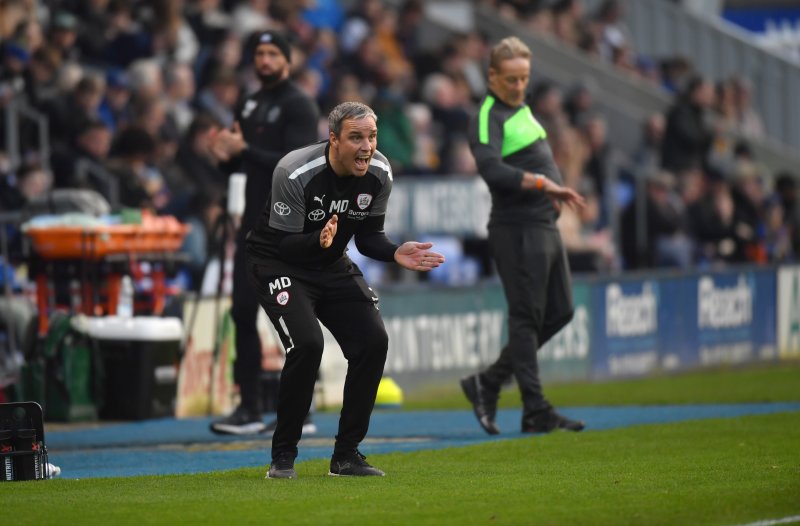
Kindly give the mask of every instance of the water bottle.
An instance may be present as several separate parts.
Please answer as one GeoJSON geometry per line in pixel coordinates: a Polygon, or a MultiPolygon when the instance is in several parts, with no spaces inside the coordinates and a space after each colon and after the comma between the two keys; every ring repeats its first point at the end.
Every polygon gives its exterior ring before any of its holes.
{"type": "Polygon", "coordinates": [[[14,480],[14,467],[13,458],[9,455],[14,451],[12,440],[12,430],[0,430],[0,454],[4,454],[4,456],[0,457],[0,481],[10,481],[14,480]]]}
{"type": "Polygon", "coordinates": [[[133,317],[134,286],[130,276],[126,275],[122,277],[120,291],[117,306],[117,316],[127,318],[133,317]]]}

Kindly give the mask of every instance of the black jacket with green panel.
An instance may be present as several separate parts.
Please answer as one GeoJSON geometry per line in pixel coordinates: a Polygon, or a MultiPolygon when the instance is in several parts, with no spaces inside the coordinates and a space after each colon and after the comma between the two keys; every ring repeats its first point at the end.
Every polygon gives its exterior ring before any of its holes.
{"type": "Polygon", "coordinates": [[[520,185],[525,171],[545,176],[559,184],[563,184],[560,172],[556,165],[543,128],[533,115],[526,103],[514,108],[508,105],[489,91],[481,104],[478,114],[471,119],[469,134],[470,146],[480,174],[488,185],[493,199],[489,225],[542,223],[553,224],[557,218],[557,213],[550,200],[543,192],[523,190],[520,185]]]}

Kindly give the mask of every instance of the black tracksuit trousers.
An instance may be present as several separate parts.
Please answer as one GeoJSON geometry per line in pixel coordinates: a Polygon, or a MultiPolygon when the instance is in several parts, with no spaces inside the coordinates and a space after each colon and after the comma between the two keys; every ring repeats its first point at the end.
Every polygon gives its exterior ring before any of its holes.
{"type": "Polygon", "coordinates": [[[499,391],[501,385],[514,376],[519,386],[523,404],[523,421],[547,407],[548,403],[543,395],[539,374],[537,350],[572,319],[573,310],[570,274],[566,254],[557,227],[549,224],[529,224],[524,226],[512,225],[491,225],[489,229],[490,246],[504,290],[508,306],[508,327],[509,339],[496,362],[481,374],[481,380],[490,389],[499,391]]]}
{"type": "Polygon", "coordinates": [[[248,277],[244,236],[240,234],[237,244],[234,259],[232,282],[232,297],[231,316],[234,322],[236,330],[236,357],[233,368],[234,380],[240,389],[241,405],[256,413],[262,413],[262,401],[260,381],[261,376],[262,350],[260,336],[257,330],[257,319],[259,304],[259,299],[248,277]]]}
{"type": "Polygon", "coordinates": [[[301,437],[303,422],[309,410],[324,346],[323,335],[318,320],[329,330],[339,344],[348,363],[343,395],[343,401],[333,455],[340,455],[354,451],[366,436],[388,349],[388,337],[378,309],[377,298],[367,284],[357,266],[345,256],[336,263],[322,270],[300,269],[279,261],[248,262],[248,272],[261,304],[280,337],[286,353],[286,360],[281,374],[277,413],[277,425],[272,442],[272,458],[285,452],[297,456],[297,445],[301,437]]]}

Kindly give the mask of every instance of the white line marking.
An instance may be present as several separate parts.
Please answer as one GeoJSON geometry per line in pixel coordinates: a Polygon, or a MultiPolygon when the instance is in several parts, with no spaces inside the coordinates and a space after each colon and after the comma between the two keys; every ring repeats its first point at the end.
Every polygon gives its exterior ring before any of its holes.
{"type": "Polygon", "coordinates": [[[784,524],[788,524],[800,522],[800,515],[796,515],[777,519],[770,519],[758,521],[736,526],[771,526],[784,524]]]}

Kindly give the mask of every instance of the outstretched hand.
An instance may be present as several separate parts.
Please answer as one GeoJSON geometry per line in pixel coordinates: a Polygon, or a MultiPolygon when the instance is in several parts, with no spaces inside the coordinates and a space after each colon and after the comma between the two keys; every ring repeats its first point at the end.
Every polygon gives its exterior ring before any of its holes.
{"type": "Polygon", "coordinates": [[[329,248],[332,244],[338,228],[338,217],[335,213],[328,221],[325,225],[321,231],[320,236],[320,246],[325,249],[329,248]]]}
{"type": "Polygon", "coordinates": [[[444,255],[428,250],[434,245],[430,242],[424,243],[410,241],[401,245],[396,251],[394,255],[395,261],[401,266],[410,270],[426,272],[441,265],[445,260],[444,255]]]}

